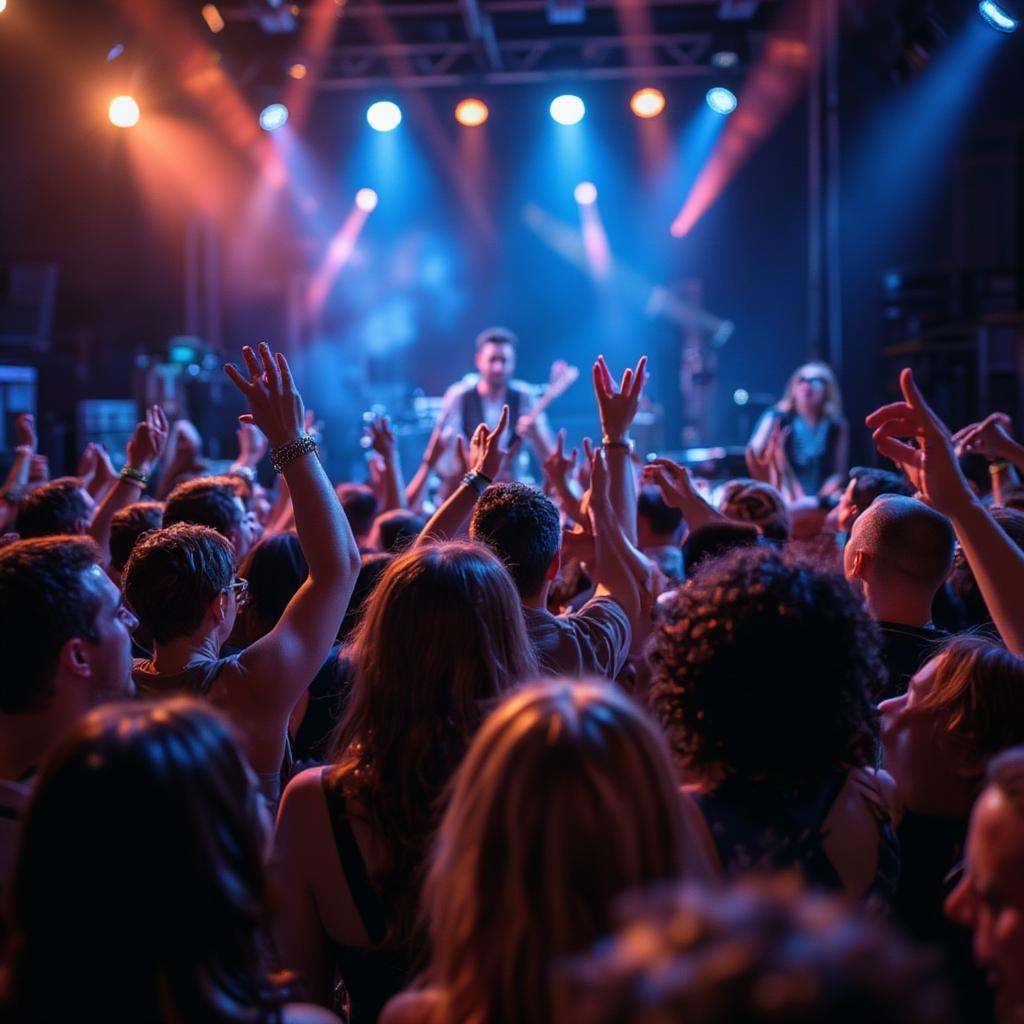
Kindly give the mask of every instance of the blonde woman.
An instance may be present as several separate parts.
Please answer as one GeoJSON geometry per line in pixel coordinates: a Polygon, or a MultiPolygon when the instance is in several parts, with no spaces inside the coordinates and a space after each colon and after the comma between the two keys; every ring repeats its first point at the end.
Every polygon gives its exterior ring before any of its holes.
{"type": "Polygon", "coordinates": [[[845,485],[848,468],[848,426],[842,412],[842,399],[836,376],[825,363],[811,362],[799,367],[789,379],[782,400],[762,416],[749,443],[748,452],[758,461],[777,443],[789,465],[805,495],[828,494],[838,491],[845,485]]]}
{"type": "Polygon", "coordinates": [[[619,689],[609,684],[556,681],[531,686],[508,699],[484,725],[456,776],[453,798],[441,827],[424,898],[433,952],[419,988],[392,1000],[382,1017],[383,1024],[542,1024],[552,1021],[550,979],[552,966],[561,957],[581,951],[609,928],[613,900],[627,890],[669,879],[711,879],[714,873],[690,823],[697,812],[680,791],[665,740],[656,724],[619,689]]]}

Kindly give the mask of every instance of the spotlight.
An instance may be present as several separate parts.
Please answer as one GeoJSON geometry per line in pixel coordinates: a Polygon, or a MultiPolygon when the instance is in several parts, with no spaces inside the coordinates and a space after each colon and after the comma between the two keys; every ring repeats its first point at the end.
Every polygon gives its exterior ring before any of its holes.
{"type": "Polygon", "coordinates": [[[140,119],[140,108],[135,99],[130,96],[124,95],[113,98],[109,106],[108,113],[109,119],[113,125],[123,128],[129,128],[135,126],[140,119]]]}
{"type": "Polygon", "coordinates": [[[394,103],[390,101],[379,101],[374,103],[368,108],[366,116],[368,124],[377,132],[388,132],[394,129],[401,123],[402,115],[400,108],[394,103]]]}
{"type": "Polygon", "coordinates": [[[657,117],[665,108],[665,97],[660,90],[653,88],[644,88],[634,93],[630,101],[630,108],[637,117],[647,119],[657,117]]]}
{"type": "Polygon", "coordinates": [[[551,117],[559,124],[568,126],[577,124],[582,120],[585,114],[585,105],[580,97],[570,94],[565,94],[557,97],[552,101],[549,108],[551,117]]]}
{"type": "Polygon", "coordinates": [[[728,69],[737,66],[739,62],[739,55],[735,51],[727,50],[723,50],[714,53],[711,57],[711,64],[718,69],[728,69]]]}
{"type": "Polygon", "coordinates": [[[1020,26],[1020,19],[1010,12],[1005,1],[997,2],[993,0],[982,0],[979,4],[979,11],[983,19],[992,27],[1000,32],[1009,33],[1015,32],[1020,26]]]}
{"type": "Polygon", "coordinates": [[[473,98],[467,98],[459,102],[455,109],[455,118],[461,124],[468,127],[473,127],[481,125],[489,118],[489,111],[487,106],[483,101],[473,98]]]}
{"type": "Polygon", "coordinates": [[[355,197],[355,204],[358,209],[368,213],[375,209],[378,204],[378,195],[373,189],[364,187],[358,190],[355,197]]]}
{"type": "Polygon", "coordinates": [[[207,26],[212,33],[216,34],[220,32],[224,29],[225,25],[223,18],[216,5],[212,3],[206,3],[201,10],[201,14],[207,26]]]}
{"type": "Polygon", "coordinates": [[[748,404],[750,400],[749,392],[743,388],[739,388],[734,391],[733,396],[734,403],[738,406],[744,406],[748,404]]]}
{"type": "Polygon", "coordinates": [[[294,63],[288,68],[288,73],[292,79],[299,80],[304,79],[307,74],[307,68],[305,64],[301,63],[294,63]]]}
{"type": "Polygon", "coordinates": [[[714,87],[707,92],[706,101],[709,107],[715,112],[724,116],[730,114],[736,109],[738,101],[734,93],[725,87],[714,87]]]}
{"type": "Polygon", "coordinates": [[[1,13],[6,9],[7,5],[7,0],[0,0],[0,13],[1,13]]]}
{"type": "Polygon", "coordinates": [[[586,181],[578,184],[574,190],[574,197],[576,202],[582,206],[586,206],[594,204],[597,199],[597,188],[592,182],[586,181]]]}
{"type": "Polygon", "coordinates": [[[261,112],[259,116],[259,123],[261,128],[268,132],[276,131],[284,126],[288,120],[289,114],[287,107],[281,103],[274,103],[265,107],[261,112]]]}

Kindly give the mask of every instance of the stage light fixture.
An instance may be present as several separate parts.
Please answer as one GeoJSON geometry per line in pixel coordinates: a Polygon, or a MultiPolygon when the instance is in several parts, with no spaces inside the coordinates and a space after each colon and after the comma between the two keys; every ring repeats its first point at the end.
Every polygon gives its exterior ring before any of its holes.
{"type": "Polygon", "coordinates": [[[0,13],[4,12],[7,6],[7,0],[0,0],[0,13]]]}
{"type": "Polygon", "coordinates": [[[300,62],[291,64],[288,70],[289,76],[297,81],[305,78],[308,72],[306,65],[300,62]]]}
{"type": "Polygon", "coordinates": [[[355,197],[355,204],[357,208],[367,213],[373,211],[378,204],[378,195],[373,189],[364,187],[358,190],[355,197]]]}
{"type": "Polygon", "coordinates": [[[633,113],[638,117],[645,119],[653,118],[659,115],[664,109],[666,100],[663,93],[655,88],[643,88],[634,93],[630,101],[630,107],[633,113]]]}
{"type": "Polygon", "coordinates": [[[122,95],[112,99],[108,109],[108,116],[111,123],[117,127],[128,128],[135,126],[139,121],[141,116],[139,105],[132,96],[122,95]]]}
{"type": "Polygon", "coordinates": [[[552,100],[549,110],[552,118],[556,123],[567,126],[575,125],[581,121],[585,114],[585,105],[580,97],[570,94],[563,94],[552,100]]]}
{"type": "Polygon", "coordinates": [[[578,184],[574,190],[574,197],[576,202],[582,206],[586,206],[594,204],[597,199],[597,188],[592,182],[586,181],[578,184]]]}
{"type": "Polygon", "coordinates": [[[276,131],[283,127],[288,121],[289,113],[287,107],[282,103],[274,103],[264,107],[259,116],[259,123],[261,128],[268,132],[276,131]]]}
{"type": "Polygon", "coordinates": [[[706,97],[707,104],[714,112],[724,116],[731,114],[736,108],[738,103],[737,98],[732,91],[724,87],[714,87],[707,92],[706,97]]]}
{"type": "Polygon", "coordinates": [[[206,3],[201,10],[201,14],[207,26],[212,33],[216,34],[222,31],[225,26],[224,20],[216,5],[212,3],[206,3]]]}
{"type": "Polygon", "coordinates": [[[722,50],[714,53],[711,57],[711,65],[719,69],[729,69],[737,66],[739,62],[739,55],[735,51],[729,50],[722,50]]]}
{"type": "Polygon", "coordinates": [[[982,0],[979,4],[979,12],[984,20],[993,28],[1003,33],[1014,33],[1021,25],[1020,17],[1012,13],[1008,3],[1004,0],[982,0]]]}
{"type": "Polygon", "coordinates": [[[402,113],[398,105],[390,101],[377,101],[368,108],[366,116],[368,124],[377,132],[389,132],[396,128],[402,121],[402,113]]]}
{"type": "Polygon", "coordinates": [[[483,101],[475,98],[467,98],[460,101],[455,108],[455,118],[461,124],[468,127],[476,127],[486,122],[489,116],[489,109],[483,101]]]}

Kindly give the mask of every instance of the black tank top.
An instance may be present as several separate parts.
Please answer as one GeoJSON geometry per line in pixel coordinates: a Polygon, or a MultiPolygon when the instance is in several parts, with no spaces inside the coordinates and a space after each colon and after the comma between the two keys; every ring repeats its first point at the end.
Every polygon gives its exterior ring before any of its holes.
{"type": "MultiPolygon", "coordinates": [[[[390,998],[408,987],[412,977],[413,956],[410,949],[394,949],[362,948],[332,943],[334,963],[348,993],[349,1005],[349,1024],[375,1024],[384,1006],[390,998]]],[[[338,857],[357,911],[373,947],[379,947],[386,939],[389,923],[385,909],[369,878],[366,865],[356,840],[347,811],[345,798],[329,770],[324,770],[321,778],[338,857]]]]}

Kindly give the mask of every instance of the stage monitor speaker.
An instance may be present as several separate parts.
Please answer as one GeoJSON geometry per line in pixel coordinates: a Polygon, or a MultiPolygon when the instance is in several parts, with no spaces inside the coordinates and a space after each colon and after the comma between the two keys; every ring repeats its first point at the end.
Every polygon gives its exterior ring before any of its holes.
{"type": "Polygon", "coordinates": [[[0,264],[0,348],[45,351],[50,347],[58,276],[57,264],[0,264]]]}

